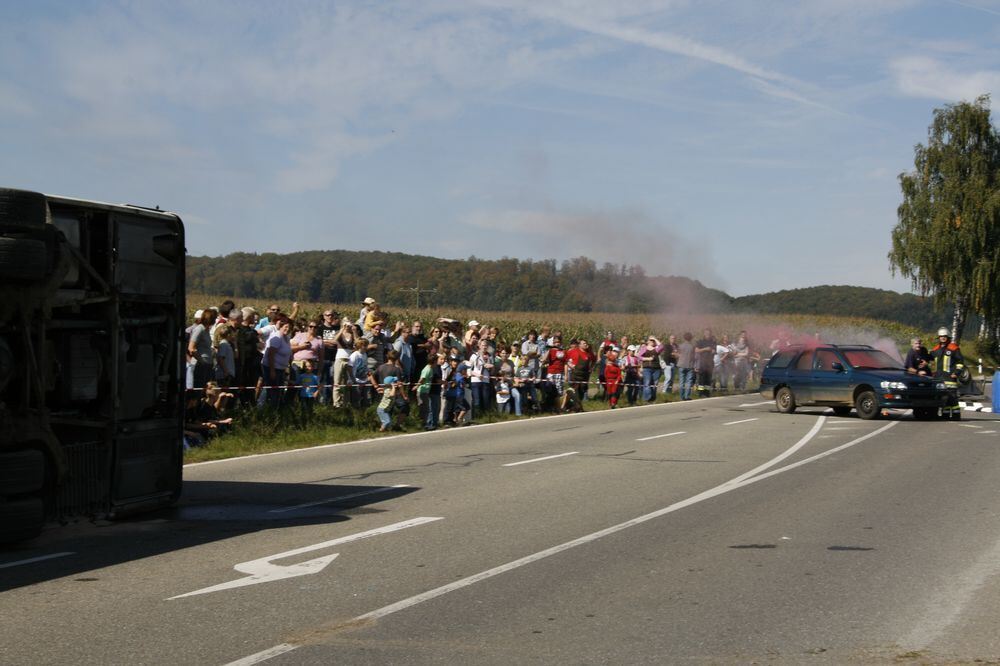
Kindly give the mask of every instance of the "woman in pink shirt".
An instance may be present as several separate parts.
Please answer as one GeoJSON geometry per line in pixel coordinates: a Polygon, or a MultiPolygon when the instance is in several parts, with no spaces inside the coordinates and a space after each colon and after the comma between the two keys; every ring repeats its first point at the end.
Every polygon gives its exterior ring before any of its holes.
{"type": "Polygon", "coordinates": [[[306,362],[311,360],[316,363],[317,367],[322,367],[324,350],[322,337],[317,333],[319,325],[318,321],[309,321],[305,330],[297,332],[291,340],[291,348],[294,355],[292,364],[297,373],[304,370],[306,362]]]}

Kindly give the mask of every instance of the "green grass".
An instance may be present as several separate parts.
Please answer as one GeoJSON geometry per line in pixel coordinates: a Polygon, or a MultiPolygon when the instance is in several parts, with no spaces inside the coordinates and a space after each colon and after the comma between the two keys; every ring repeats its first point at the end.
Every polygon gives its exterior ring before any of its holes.
{"type": "MultiPolygon", "coordinates": [[[[212,438],[205,446],[190,449],[185,454],[185,463],[200,462],[324,445],[392,435],[401,431],[379,432],[379,423],[374,406],[364,410],[336,408],[326,405],[316,405],[311,414],[305,415],[296,407],[281,409],[246,409],[235,412],[232,432],[212,438]]],[[[475,424],[527,419],[536,417],[505,415],[492,410],[476,417],[475,424]]],[[[411,406],[411,414],[404,420],[402,432],[420,432],[422,424],[418,422],[416,405],[411,406]]],[[[589,399],[584,402],[584,411],[597,411],[610,409],[608,402],[589,399]]],[[[678,401],[677,393],[665,396],[661,393],[657,398],[657,403],[678,401]]],[[[629,408],[623,398],[619,405],[620,410],[629,408]]]]}

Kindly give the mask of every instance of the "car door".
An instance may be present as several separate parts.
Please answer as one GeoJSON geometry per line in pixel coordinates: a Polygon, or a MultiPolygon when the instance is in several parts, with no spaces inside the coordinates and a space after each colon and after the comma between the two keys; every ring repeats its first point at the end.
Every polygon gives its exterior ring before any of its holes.
{"type": "Polygon", "coordinates": [[[824,404],[851,404],[851,397],[850,378],[847,372],[843,361],[834,349],[826,348],[820,348],[815,351],[812,374],[812,389],[813,401],[824,404]]]}
{"type": "Polygon", "coordinates": [[[814,350],[805,350],[787,370],[787,381],[794,395],[796,403],[804,404],[813,402],[812,379],[814,350]]]}

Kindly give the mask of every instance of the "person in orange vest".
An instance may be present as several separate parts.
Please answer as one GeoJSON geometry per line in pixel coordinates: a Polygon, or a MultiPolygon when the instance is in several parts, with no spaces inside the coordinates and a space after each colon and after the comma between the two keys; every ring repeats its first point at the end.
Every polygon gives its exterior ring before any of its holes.
{"type": "Polygon", "coordinates": [[[957,420],[961,420],[961,408],[958,403],[959,376],[964,370],[964,358],[958,344],[951,341],[950,332],[945,326],[938,329],[938,344],[929,352],[933,360],[934,376],[936,380],[943,381],[947,389],[953,389],[953,393],[949,398],[948,404],[942,408],[942,417],[957,420]]]}

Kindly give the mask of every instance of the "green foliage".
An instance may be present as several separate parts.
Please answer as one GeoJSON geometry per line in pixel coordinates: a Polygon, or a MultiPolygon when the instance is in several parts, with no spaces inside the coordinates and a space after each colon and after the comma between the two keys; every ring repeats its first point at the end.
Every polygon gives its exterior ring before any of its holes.
{"type": "Polygon", "coordinates": [[[960,103],[935,110],[926,145],[915,146],[914,170],[898,176],[904,199],[898,209],[898,222],[892,233],[892,250],[889,254],[891,267],[912,280],[914,287],[925,295],[933,295],[938,302],[951,301],[955,304],[954,328],[956,340],[960,338],[967,314],[970,310],[983,316],[994,333],[1000,320],[1000,299],[996,287],[1000,278],[1000,135],[990,122],[989,96],[982,96],[973,103],[960,103]]]}
{"type": "Polygon", "coordinates": [[[450,260],[398,253],[335,250],[292,253],[287,255],[235,253],[222,257],[188,257],[188,291],[200,293],[227,294],[236,300],[263,299],[358,303],[369,295],[391,308],[415,304],[414,287],[433,292],[420,294],[420,302],[438,307],[468,307],[488,310],[601,312],[659,312],[698,304],[699,311],[715,311],[725,306],[730,297],[684,277],[647,277],[640,267],[606,264],[599,269],[592,260],[582,257],[557,264],[555,260],[532,261],[506,258],[492,261],[478,259],[450,260]]]}

